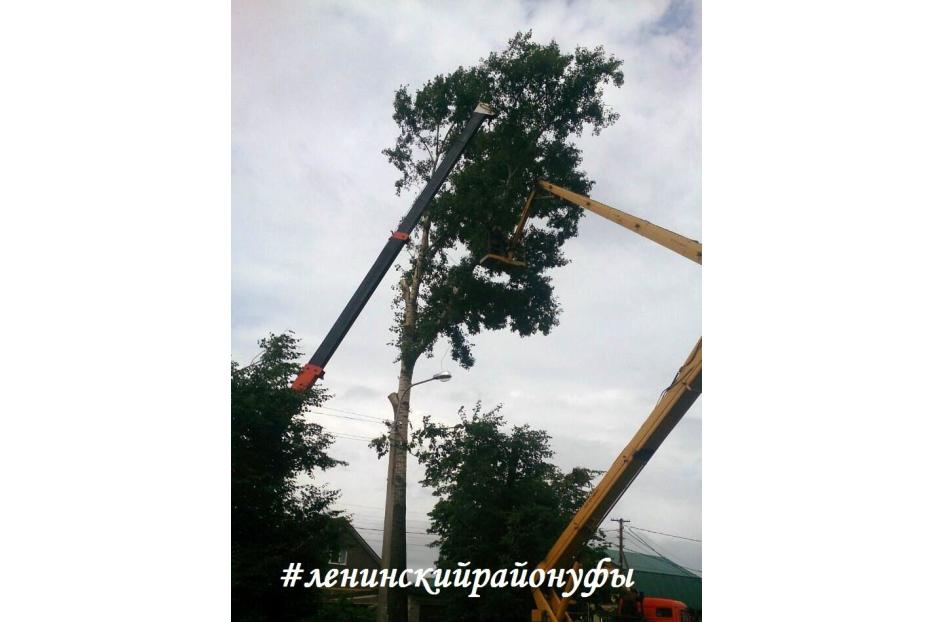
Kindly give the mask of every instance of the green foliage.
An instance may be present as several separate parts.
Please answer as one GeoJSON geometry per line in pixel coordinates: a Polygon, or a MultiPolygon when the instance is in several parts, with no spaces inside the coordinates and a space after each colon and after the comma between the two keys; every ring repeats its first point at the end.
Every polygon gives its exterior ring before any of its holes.
{"type": "Polygon", "coordinates": [[[313,619],[314,621],[327,622],[376,622],[376,610],[373,606],[360,605],[352,603],[348,598],[344,597],[335,601],[325,602],[313,619]]]}
{"type": "Polygon", "coordinates": [[[397,306],[396,342],[403,362],[412,365],[422,353],[430,354],[439,336],[450,341],[452,357],[466,368],[475,363],[468,337],[485,329],[509,329],[523,336],[548,332],[556,325],[560,308],[546,271],[568,263],[560,250],[565,240],[576,235],[581,208],[556,200],[537,200],[521,249],[528,268],[506,272],[476,267],[479,259],[488,252],[491,238],[513,230],[526,197],[536,180],[541,177],[580,193],[587,193],[593,184],[580,168],[581,152],[570,140],[588,128],[597,133],[620,117],[604,103],[604,86],[623,84],[622,62],[600,48],[576,48],[573,54],[563,54],[555,42],[544,45],[533,42],[531,31],[514,35],[503,52],[490,54],[477,65],[433,78],[413,95],[404,86],[396,92],[393,117],[401,130],[395,145],[383,152],[401,173],[396,190],[422,185],[430,176],[451,141],[458,136],[478,101],[487,102],[498,113],[474,139],[419,226],[419,243],[410,245],[411,263],[403,275],[397,306]],[[400,302],[414,300],[417,311],[414,315],[400,302]]]}
{"type": "Polygon", "coordinates": [[[338,494],[310,483],[300,483],[298,478],[342,464],[325,453],[334,439],[318,425],[307,421],[302,415],[309,406],[319,405],[328,397],[319,390],[301,392],[291,391],[290,382],[299,370],[297,340],[291,334],[273,335],[260,341],[261,353],[253,363],[242,367],[233,361],[231,368],[232,494],[232,607],[234,620],[281,620],[304,619],[317,607],[319,594],[300,586],[284,589],[279,578],[289,562],[301,562],[306,567],[326,567],[327,557],[337,542],[336,513],[328,508],[338,494]]]}
{"type": "MultiPolygon", "coordinates": [[[[460,408],[460,424],[443,427],[425,418],[423,427],[412,435],[412,448],[425,469],[423,484],[431,487],[438,500],[430,513],[431,525],[428,531],[438,536],[439,568],[455,569],[458,562],[472,562],[472,568],[514,569],[514,562],[526,561],[530,570],[541,560],[589,493],[595,472],[578,468],[566,474],[549,462],[553,454],[547,433],[525,426],[512,427],[509,432],[499,407],[483,413],[478,402],[469,415],[460,408]]],[[[444,592],[451,596],[449,620],[527,620],[532,603],[529,589],[484,589],[480,598],[467,598],[465,593],[448,587],[444,592]]]]}

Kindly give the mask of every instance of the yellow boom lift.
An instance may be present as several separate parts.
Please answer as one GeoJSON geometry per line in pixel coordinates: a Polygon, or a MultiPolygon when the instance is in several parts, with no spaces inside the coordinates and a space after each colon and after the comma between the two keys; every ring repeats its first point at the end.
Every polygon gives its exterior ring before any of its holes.
{"type": "MultiPolygon", "coordinates": [[[[537,567],[545,571],[568,567],[579,568],[576,558],[582,545],[592,537],[601,523],[667,436],[702,392],[702,338],[687,357],[670,386],[665,389],[656,406],[605,474],[542,561],[537,567]]],[[[506,254],[488,254],[481,259],[481,265],[492,268],[497,262],[507,267],[524,267],[524,262],[519,255],[524,228],[539,189],[604,217],[697,263],[702,264],[702,247],[700,243],[594,200],[541,179],[533,189],[525,203],[520,219],[509,241],[506,254]]],[[[533,592],[535,607],[530,618],[535,622],[571,622],[567,609],[571,602],[552,589],[548,593],[536,588],[533,592]]]]}

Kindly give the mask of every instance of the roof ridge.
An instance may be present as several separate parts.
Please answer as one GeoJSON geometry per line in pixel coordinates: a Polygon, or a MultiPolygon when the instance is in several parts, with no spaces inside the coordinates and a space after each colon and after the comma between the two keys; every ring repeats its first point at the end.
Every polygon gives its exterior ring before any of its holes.
{"type": "MultiPolygon", "coordinates": [[[[634,551],[624,550],[626,559],[631,567],[640,572],[649,572],[674,576],[701,578],[700,575],[667,558],[657,555],[634,551]],[[647,561],[646,567],[638,568],[647,561]]],[[[615,562],[617,563],[619,558],[618,548],[606,547],[601,550],[615,562]]]]}

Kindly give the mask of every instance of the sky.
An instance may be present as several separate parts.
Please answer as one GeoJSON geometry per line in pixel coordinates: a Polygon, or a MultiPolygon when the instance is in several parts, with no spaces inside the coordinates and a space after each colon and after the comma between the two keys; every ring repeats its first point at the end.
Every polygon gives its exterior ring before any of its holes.
{"type": "MultiPolygon", "coordinates": [[[[607,89],[606,100],[622,117],[597,137],[587,133],[575,140],[583,152],[583,168],[594,182],[591,197],[701,241],[701,14],[699,2],[504,2],[234,1],[232,16],[232,358],[246,363],[258,353],[257,340],[271,332],[295,331],[308,355],[317,347],[419,190],[395,196],[396,171],[379,151],[393,144],[398,131],[391,117],[394,91],[402,84],[417,88],[433,76],[476,63],[519,31],[533,30],[537,42],[556,40],[564,51],[599,45],[624,61],[625,86],[607,89]]],[[[549,335],[521,338],[507,331],[484,333],[473,338],[476,366],[466,371],[450,360],[442,343],[434,358],[419,360],[415,381],[448,370],[454,379],[414,387],[411,397],[414,422],[425,413],[442,422],[455,422],[459,406],[503,404],[502,413],[512,425],[528,424],[551,434],[555,464],[566,470],[576,466],[605,470],[636,431],[701,334],[701,278],[699,266],[591,213],[564,249],[572,263],[551,273],[562,310],[559,326],[549,335]]],[[[323,384],[334,396],[313,418],[339,436],[330,453],[350,464],[319,475],[317,481],[342,492],[337,505],[351,513],[362,536],[379,552],[387,466],[362,440],[382,433],[378,420],[392,416],[386,396],[396,388],[398,370],[391,341],[393,272],[389,273],[328,365],[323,384]]],[[[701,540],[701,397],[671,434],[607,518],[626,518],[633,527],[701,540]]],[[[417,483],[424,473],[409,461],[408,531],[425,532],[434,497],[417,483]]],[[[696,542],[639,532],[653,547],[687,568],[702,569],[701,546],[696,542]]],[[[429,567],[436,556],[427,534],[408,535],[409,567],[429,567]]],[[[643,545],[632,542],[632,550],[650,552],[643,545]]]]}

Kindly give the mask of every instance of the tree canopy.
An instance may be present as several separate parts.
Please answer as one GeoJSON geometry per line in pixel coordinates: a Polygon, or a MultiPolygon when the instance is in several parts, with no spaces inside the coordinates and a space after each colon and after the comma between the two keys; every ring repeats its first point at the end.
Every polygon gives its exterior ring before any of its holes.
{"type": "Polygon", "coordinates": [[[306,619],[320,604],[316,590],[300,587],[285,589],[279,579],[283,569],[291,562],[301,562],[304,567],[325,567],[331,551],[337,544],[337,513],[329,508],[338,493],[313,484],[314,473],[341,464],[326,453],[334,438],[319,425],[308,421],[303,416],[308,407],[320,405],[328,397],[319,389],[301,392],[290,390],[290,380],[298,371],[300,354],[296,340],[291,334],[269,335],[259,342],[261,352],[255,361],[245,366],[231,364],[232,492],[232,610],[234,620],[281,620],[306,619]],[[303,483],[300,479],[311,477],[312,481],[303,483]]]}
{"type": "Polygon", "coordinates": [[[567,239],[576,235],[582,209],[557,200],[537,200],[521,249],[528,268],[507,272],[476,267],[479,259],[488,251],[491,237],[512,230],[533,183],[541,177],[585,195],[593,184],[581,168],[581,151],[571,140],[588,129],[597,134],[620,117],[604,102],[604,87],[623,85],[622,62],[598,47],[591,49],[577,47],[573,53],[563,53],[555,42],[534,43],[531,31],[514,35],[504,51],[491,53],[477,65],[434,77],[412,95],[407,86],[396,91],[393,117],[401,130],[394,146],[383,152],[402,175],[395,184],[398,191],[423,184],[430,176],[452,139],[456,138],[478,101],[489,103],[498,115],[475,137],[419,225],[417,241],[409,247],[411,262],[402,274],[397,302],[396,342],[403,365],[412,366],[420,355],[431,352],[439,336],[449,339],[452,358],[467,368],[475,362],[468,337],[483,330],[508,328],[524,336],[539,332],[547,334],[557,322],[559,306],[547,271],[568,263],[560,249],[567,239]]]}
{"type": "MultiPolygon", "coordinates": [[[[474,66],[436,76],[413,93],[405,85],[395,92],[393,117],[400,130],[394,146],[382,151],[401,174],[395,185],[397,193],[426,183],[480,101],[486,103],[497,113],[474,138],[412,233],[407,265],[400,265],[393,328],[400,366],[398,389],[393,402],[395,417],[388,436],[373,443],[381,452],[389,448],[392,524],[384,539],[383,561],[392,568],[405,566],[405,502],[408,419],[413,370],[421,355],[431,356],[439,338],[449,342],[451,358],[467,369],[475,363],[470,336],[485,330],[509,329],[523,336],[549,332],[557,323],[560,309],[548,271],[568,263],[560,249],[566,240],[576,235],[581,208],[555,200],[536,201],[519,250],[526,267],[515,270],[479,266],[482,257],[515,226],[527,195],[536,179],[543,178],[583,194],[593,185],[581,168],[582,154],[571,140],[588,129],[597,134],[619,117],[604,101],[604,87],[623,85],[622,63],[599,47],[563,53],[555,42],[537,44],[530,31],[514,35],[503,51],[491,53],[474,66]]],[[[403,601],[390,591],[390,620],[405,620],[403,601]]],[[[530,438],[516,440],[517,445],[540,446],[541,440],[536,432],[524,431],[530,438]]]]}
{"type": "MultiPolygon", "coordinates": [[[[485,413],[478,402],[469,414],[462,407],[459,413],[460,423],[445,427],[425,418],[423,427],[413,434],[412,448],[425,469],[423,484],[432,488],[437,501],[429,515],[431,523],[428,532],[438,536],[435,544],[439,550],[438,568],[456,569],[458,562],[471,562],[473,568],[514,569],[514,562],[528,562],[529,569],[542,560],[550,547],[589,494],[595,472],[579,467],[565,473],[549,461],[553,456],[548,433],[525,425],[508,428],[499,406],[485,413]]],[[[533,603],[528,588],[481,590],[481,598],[467,598],[467,592],[448,588],[443,591],[449,599],[449,620],[527,620],[533,603]]],[[[588,548],[585,554],[596,551],[588,548]]]]}

